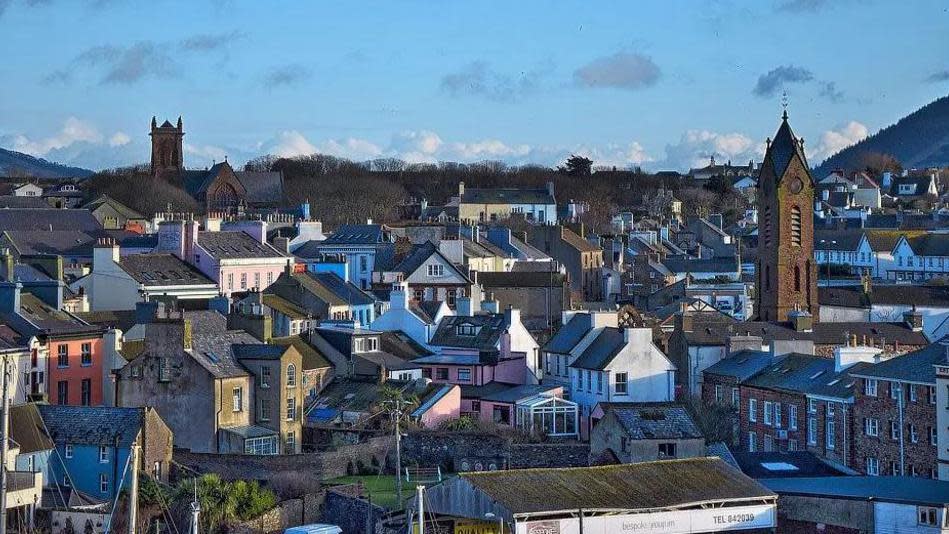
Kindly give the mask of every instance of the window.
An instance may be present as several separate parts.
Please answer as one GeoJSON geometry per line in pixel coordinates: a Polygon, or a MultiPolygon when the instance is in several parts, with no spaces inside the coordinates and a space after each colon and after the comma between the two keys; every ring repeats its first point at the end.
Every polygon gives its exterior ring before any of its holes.
{"type": "Polygon", "coordinates": [[[101,493],[108,493],[109,489],[108,479],[108,475],[104,473],[99,473],[99,484],[101,493]]]}
{"type": "Polygon", "coordinates": [[[628,395],[628,374],[624,372],[625,373],[616,373],[615,378],[615,394],[620,395],[628,395]]]}
{"type": "Polygon", "coordinates": [[[827,419],[830,419],[834,418],[835,414],[835,404],[832,402],[828,402],[826,406],[826,413],[825,415],[827,419]]]}
{"type": "Polygon", "coordinates": [[[444,276],[444,265],[440,264],[429,264],[428,267],[428,276],[433,277],[440,277],[444,276]]]}
{"type": "Polygon", "coordinates": [[[877,419],[873,418],[864,418],[864,429],[865,435],[870,436],[879,436],[879,423],[877,419]]]}
{"type": "Polygon", "coordinates": [[[891,476],[900,476],[899,462],[895,461],[891,461],[890,464],[890,472],[891,476]]]}
{"type": "Polygon", "coordinates": [[[228,273],[227,278],[227,283],[229,291],[234,289],[234,277],[233,273],[228,273]]]}
{"type": "Polygon", "coordinates": [[[458,325],[456,328],[458,335],[469,336],[473,336],[477,334],[477,330],[475,326],[471,325],[458,325]]]}
{"type": "Polygon", "coordinates": [[[916,426],[914,424],[910,423],[909,425],[908,423],[908,428],[910,437],[910,441],[913,443],[917,443],[918,441],[918,435],[916,426]]]}
{"type": "Polygon", "coordinates": [[[58,363],[58,367],[68,367],[69,363],[68,350],[68,346],[64,344],[60,344],[57,349],[58,363]]]}
{"type": "Polygon", "coordinates": [[[602,394],[603,390],[603,373],[601,372],[596,372],[597,392],[602,394]]]}
{"type": "Polygon", "coordinates": [[[254,275],[254,287],[256,288],[260,288],[260,285],[261,277],[259,272],[255,272],[254,275]]]}
{"type": "Polygon", "coordinates": [[[802,222],[801,211],[798,206],[792,206],[790,213],[790,231],[791,235],[790,237],[792,246],[799,247],[801,246],[802,238],[801,236],[802,232],[802,222]]]}
{"type": "Polygon", "coordinates": [[[788,414],[789,430],[798,430],[797,419],[797,406],[793,404],[788,406],[788,414]]]}
{"type": "Polygon", "coordinates": [[[774,439],[772,435],[766,434],[763,439],[764,441],[764,452],[772,452],[774,449],[774,439]]]}
{"type": "Polygon", "coordinates": [[[876,379],[865,379],[864,386],[865,384],[865,394],[868,396],[877,396],[877,392],[878,382],[876,379]]]}
{"type": "Polygon", "coordinates": [[[359,264],[360,272],[367,272],[368,270],[368,257],[360,254],[359,259],[359,264]]]}
{"type": "Polygon", "coordinates": [[[796,439],[789,439],[788,442],[787,449],[789,452],[793,452],[798,450],[798,443],[796,439]]]}
{"type": "Polygon", "coordinates": [[[578,374],[577,383],[577,389],[579,390],[583,390],[584,388],[584,375],[583,370],[577,370],[577,376],[578,374]]]}
{"type": "Polygon", "coordinates": [[[235,387],[232,391],[232,409],[234,412],[238,412],[242,411],[243,403],[242,387],[235,387]]]}
{"type": "Polygon", "coordinates": [[[169,358],[165,357],[160,357],[158,364],[158,380],[161,382],[166,382],[170,380],[170,362],[169,358]]]}
{"type": "Polygon", "coordinates": [[[749,432],[748,439],[748,452],[756,452],[757,449],[756,434],[755,432],[749,432]]]}
{"type": "Polygon", "coordinates": [[[895,421],[890,421],[890,439],[895,441],[899,439],[899,423],[895,421]]]}
{"type": "Polygon", "coordinates": [[[917,395],[917,391],[915,386],[911,384],[907,385],[909,400],[914,403],[918,401],[917,395]]]}
{"type": "Polygon", "coordinates": [[[436,379],[441,380],[448,380],[449,376],[449,369],[447,368],[436,368],[436,379]]]}
{"type": "Polygon", "coordinates": [[[934,386],[929,386],[927,395],[929,404],[934,405],[936,404],[936,387],[934,386]]]}
{"type": "Polygon", "coordinates": [[[81,344],[81,365],[86,366],[92,366],[92,344],[87,342],[81,344]]]}
{"type": "Polygon", "coordinates": [[[808,412],[812,414],[817,413],[817,401],[814,399],[808,399],[808,412]]]}
{"type": "Polygon", "coordinates": [[[162,461],[158,460],[153,463],[153,474],[155,479],[161,480],[162,476],[162,461]]]}
{"type": "Polygon", "coordinates": [[[241,273],[240,278],[240,285],[241,289],[247,289],[247,273],[241,273]]]}
{"type": "Polygon", "coordinates": [[[936,427],[927,427],[928,429],[929,440],[931,445],[933,446],[937,446],[937,431],[936,427]]]}
{"type": "Polygon", "coordinates": [[[495,423],[504,424],[510,424],[510,410],[508,406],[502,406],[494,405],[492,417],[495,423]]]}
{"type": "Polygon", "coordinates": [[[68,381],[59,381],[57,384],[57,403],[61,405],[68,404],[68,381]]]}
{"type": "Polygon", "coordinates": [[[268,288],[273,282],[273,272],[268,272],[267,275],[267,280],[268,288]]]}
{"type": "Polygon", "coordinates": [[[457,377],[458,381],[469,382],[471,381],[471,368],[460,368],[457,372],[457,377]]]}
{"type": "Polygon", "coordinates": [[[879,476],[879,463],[877,458],[873,457],[867,457],[865,466],[866,474],[872,476],[879,476]]]}
{"type": "Polygon", "coordinates": [[[296,446],[295,431],[288,431],[286,435],[285,444],[285,454],[294,454],[296,451],[296,446]]]}
{"type": "Polygon", "coordinates": [[[719,384],[715,384],[715,402],[718,404],[722,404],[724,399],[723,385],[719,384]]]}
{"type": "Polygon", "coordinates": [[[266,455],[275,455],[278,453],[277,446],[277,440],[276,436],[267,436],[263,437],[245,439],[245,454],[266,455]]]}
{"type": "Polygon", "coordinates": [[[295,388],[297,383],[297,378],[296,369],[295,365],[291,363],[287,365],[287,369],[286,371],[287,375],[286,380],[286,386],[289,388],[295,388]]]}
{"type": "Polygon", "coordinates": [[[108,447],[104,446],[100,446],[98,449],[98,456],[99,462],[104,464],[109,462],[108,457],[108,447]]]}
{"type": "Polygon", "coordinates": [[[835,421],[831,420],[827,420],[826,423],[825,440],[826,448],[830,450],[835,449],[835,421]]]}
{"type": "Polygon", "coordinates": [[[74,454],[74,450],[73,445],[67,443],[64,447],[64,455],[66,459],[70,459],[73,458],[74,454]]]}
{"type": "Polygon", "coordinates": [[[658,446],[658,456],[660,459],[665,458],[676,458],[676,443],[660,443],[658,446]]]}
{"type": "Polygon", "coordinates": [[[895,400],[899,400],[901,392],[901,385],[897,382],[890,382],[890,398],[895,400]]]}
{"type": "Polygon", "coordinates": [[[732,405],[736,408],[739,406],[740,402],[739,388],[735,387],[733,388],[732,389],[732,405]]]}
{"type": "Polygon", "coordinates": [[[772,402],[768,401],[764,401],[763,421],[764,425],[768,426],[772,426],[773,415],[773,411],[772,402]]]}
{"type": "Polygon", "coordinates": [[[817,419],[811,416],[808,420],[808,439],[808,445],[817,445],[817,419]]]}
{"type": "Polygon", "coordinates": [[[590,370],[586,370],[586,377],[587,389],[590,393],[591,392],[593,391],[593,384],[592,375],[590,370]]]}
{"type": "Polygon", "coordinates": [[[774,424],[775,428],[780,428],[782,424],[782,418],[781,403],[774,403],[774,424]]]}
{"type": "Polygon", "coordinates": [[[481,408],[480,401],[471,401],[471,410],[474,412],[480,412],[481,408]]]}
{"type": "Polygon", "coordinates": [[[86,406],[91,406],[91,390],[92,384],[91,379],[83,379],[81,382],[81,405],[86,406]]]}
{"type": "Polygon", "coordinates": [[[917,508],[918,514],[918,524],[926,526],[938,526],[938,510],[934,507],[921,506],[917,508]]]}
{"type": "Polygon", "coordinates": [[[749,422],[757,422],[757,400],[752,398],[749,401],[748,411],[749,409],[748,417],[749,422]]]}
{"type": "Polygon", "coordinates": [[[621,436],[620,439],[620,448],[622,452],[627,452],[628,448],[628,438],[625,436],[621,436]]]}
{"type": "Polygon", "coordinates": [[[271,406],[269,398],[262,397],[259,399],[258,414],[258,419],[261,421],[270,421],[271,417],[271,406]]]}
{"type": "Polygon", "coordinates": [[[261,366],[260,373],[260,388],[270,388],[271,368],[265,365],[261,366]]]}
{"type": "Polygon", "coordinates": [[[292,397],[287,399],[286,406],[286,420],[291,421],[296,420],[296,399],[292,397]]]}

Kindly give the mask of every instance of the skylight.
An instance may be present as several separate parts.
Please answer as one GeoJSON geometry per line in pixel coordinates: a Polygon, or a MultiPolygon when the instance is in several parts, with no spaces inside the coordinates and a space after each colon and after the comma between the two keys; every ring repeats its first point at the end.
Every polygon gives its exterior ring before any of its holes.
{"type": "Polygon", "coordinates": [[[769,471],[775,472],[776,471],[796,471],[800,469],[793,465],[786,462],[764,462],[760,465],[769,471]]]}

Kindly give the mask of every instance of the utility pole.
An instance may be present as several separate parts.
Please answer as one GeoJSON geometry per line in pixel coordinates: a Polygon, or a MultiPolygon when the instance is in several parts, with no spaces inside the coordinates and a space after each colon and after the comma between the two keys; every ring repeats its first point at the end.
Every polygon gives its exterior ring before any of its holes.
{"type": "Polygon", "coordinates": [[[424,488],[422,485],[418,485],[416,489],[417,489],[417,500],[418,522],[418,529],[417,534],[424,534],[425,523],[424,518],[424,499],[423,492],[424,488]]]}
{"type": "Polygon", "coordinates": [[[195,477],[194,482],[194,498],[191,504],[191,525],[190,534],[200,534],[199,529],[199,523],[200,505],[197,494],[197,480],[195,477]]]}
{"type": "Polygon", "coordinates": [[[8,366],[9,358],[9,354],[2,354],[2,423],[0,426],[2,445],[0,445],[0,455],[2,455],[2,463],[0,463],[0,534],[6,534],[7,530],[7,476],[6,459],[8,454],[9,406],[9,371],[8,366]]]}
{"type": "Polygon", "coordinates": [[[128,534],[136,534],[137,512],[138,490],[138,469],[139,445],[135,442],[131,447],[131,488],[129,496],[129,515],[128,534]]]}
{"type": "Polygon", "coordinates": [[[400,426],[404,401],[401,397],[384,403],[389,404],[393,407],[390,413],[394,419],[394,424],[396,448],[396,484],[397,501],[400,507],[403,503],[402,494],[402,481],[401,476],[402,472],[401,455],[401,435],[400,426]]]}

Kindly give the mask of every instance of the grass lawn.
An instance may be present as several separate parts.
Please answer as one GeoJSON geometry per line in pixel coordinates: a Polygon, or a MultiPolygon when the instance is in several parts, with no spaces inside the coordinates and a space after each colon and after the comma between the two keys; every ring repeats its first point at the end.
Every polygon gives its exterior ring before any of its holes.
{"type": "Polygon", "coordinates": [[[362,475],[360,476],[346,476],[322,481],[325,486],[356,484],[361,481],[366,493],[371,494],[372,502],[381,506],[392,509],[401,509],[406,501],[415,495],[415,482],[403,482],[403,505],[398,505],[396,494],[396,478],[392,475],[362,475]]]}

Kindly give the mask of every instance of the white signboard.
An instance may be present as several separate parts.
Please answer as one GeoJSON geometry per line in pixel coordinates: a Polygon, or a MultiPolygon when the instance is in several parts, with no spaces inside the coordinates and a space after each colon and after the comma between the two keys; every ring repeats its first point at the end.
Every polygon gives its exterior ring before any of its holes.
{"type": "MultiPolygon", "coordinates": [[[[682,534],[768,528],[776,527],[774,505],[752,505],[745,506],[606,516],[583,517],[583,534],[682,534]]],[[[534,521],[517,524],[516,534],[580,534],[579,518],[564,519],[534,521]]]]}

